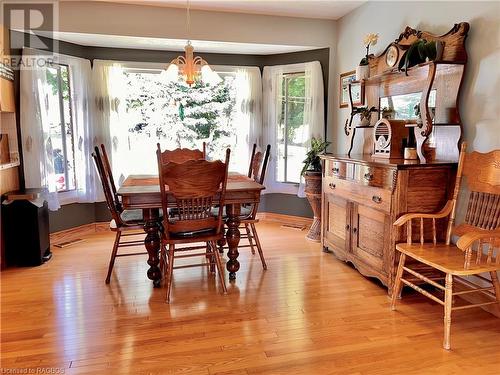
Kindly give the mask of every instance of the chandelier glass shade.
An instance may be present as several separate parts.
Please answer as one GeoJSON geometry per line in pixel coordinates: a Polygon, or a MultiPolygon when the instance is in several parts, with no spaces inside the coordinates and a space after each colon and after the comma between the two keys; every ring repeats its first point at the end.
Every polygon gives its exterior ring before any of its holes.
{"type": "Polygon", "coordinates": [[[194,48],[189,40],[185,47],[185,55],[180,55],[171,61],[166,71],[166,77],[168,81],[178,81],[180,75],[187,85],[192,86],[197,81],[201,81],[206,84],[215,85],[221,82],[221,79],[217,73],[213,71],[205,60],[199,56],[194,56],[194,48]]]}

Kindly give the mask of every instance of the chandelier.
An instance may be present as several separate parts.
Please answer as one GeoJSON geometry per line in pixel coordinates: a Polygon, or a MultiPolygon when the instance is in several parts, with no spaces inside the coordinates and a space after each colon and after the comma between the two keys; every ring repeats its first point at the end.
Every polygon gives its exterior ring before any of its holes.
{"type": "MultiPolygon", "coordinates": [[[[191,40],[188,39],[185,49],[185,55],[180,55],[171,61],[166,71],[166,79],[169,81],[178,81],[181,76],[188,86],[192,86],[197,81],[201,81],[206,84],[215,85],[219,83],[221,79],[217,73],[213,71],[206,61],[199,56],[194,57],[194,48],[191,43],[191,40]]],[[[187,6],[186,23],[188,38],[190,33],[190,5],[189,0],[187,0],[187,6]]]]}

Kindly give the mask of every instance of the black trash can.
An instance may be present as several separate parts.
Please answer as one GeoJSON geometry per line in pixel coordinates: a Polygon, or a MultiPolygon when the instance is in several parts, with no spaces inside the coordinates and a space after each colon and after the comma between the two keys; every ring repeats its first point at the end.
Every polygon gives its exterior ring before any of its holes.
{"type": "Polygon", "coordinates": [[[51,258],[49,231],[49,215],[47,202],[43,197],[44,190],[40,189],[24,189],[26,190],[8,192],[4,195],[5,199],[2,203],[2,220],[5,248],[5,258],[7,266],[39,266],[51,258]]]}

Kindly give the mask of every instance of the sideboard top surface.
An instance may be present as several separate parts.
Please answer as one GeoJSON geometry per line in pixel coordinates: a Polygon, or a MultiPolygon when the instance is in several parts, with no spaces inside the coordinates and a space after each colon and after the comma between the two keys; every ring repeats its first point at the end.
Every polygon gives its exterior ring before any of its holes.
{"type": "Polygon", "coordinates": [[[384,158],[375,158],[368,154],[361,154],[348,156],[347,154],[334,154],[328,153],[320,156],[320,158],[325,159],[342,161],[351,162],[373,166],[394,168],[399,169],[424,168],[431,168],[447,166],[456,167],[457,163],[456,161],[440,160],[434,160],[431,162],[423,163],[418,160],[410,160],[390,158],[392,159],[384,158]]]}

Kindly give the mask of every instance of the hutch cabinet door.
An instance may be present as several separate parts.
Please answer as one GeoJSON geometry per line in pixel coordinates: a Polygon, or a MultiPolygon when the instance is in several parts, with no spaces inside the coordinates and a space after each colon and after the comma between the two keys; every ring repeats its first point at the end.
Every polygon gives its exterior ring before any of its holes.
{"type": "Polygon", "coordinates": [[[325,239],[331,244],[335,246],[335,250],[339,250],[343,252],[347,252],[350,246],[349,244],[350,240],[349,232],[351,224],[350,221],[350,209],[351,203],[345,199],[332,194],[324,194],[324,210],[323,217],[327,219],[323,222],[325,239]]]}
{"type": "Polygon", "coordinates": [[[381,211],[362,205],[354,204],[352,210],[352,226],[351,231],[352,233],[351,246],[353,254],[373,270],[387,276],[388,264],[388,249],[390,242],[390,236],[391,224],[389,215],[381,211]]]}

